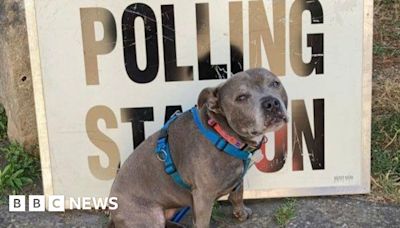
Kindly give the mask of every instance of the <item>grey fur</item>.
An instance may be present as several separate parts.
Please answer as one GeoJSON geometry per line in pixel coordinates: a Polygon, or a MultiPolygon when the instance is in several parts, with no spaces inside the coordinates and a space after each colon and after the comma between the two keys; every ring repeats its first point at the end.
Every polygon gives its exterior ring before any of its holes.
{"type": "MultiPolygon", "coordinates": [[[[251,215],[251,210],[243,205],[243,190],[241,177],[243,170],[243,162],[220,151],[216,148],[200,133],[192,119],[191,113],[186,112],[171,124],[169,131],[169,141],[172,157],[176,166],[184,181],[192,186],[192,191],[185,190],[177,185],[163,170],[163,163],[158,160],[154,152],[159,132],[157,132],[144,141],[128,158],[121,168],[113,184],[110,196],[118,197],[118,209],[111,212],[111,224],[117,227],[166,227],[166,214],[172,214],[171,210],[191,205],[193,213],[193,222],[195,227],[208,227],[214,201],[224,195],[229,194],[229,200],[233,206],[233,215],[243,222],[251,215]],[[240,188],[233,192],[234,187],[240,184],[240,188]]],[[[266,132],[277,130],[287,122],[287,96],[285,90],[276,76],[265,69],[260,68],[238,73],[217,87],[204,89],[199,96],[198,103],[201,119],[206,127],[207,120],[212,117],[222,126],[225,131],[249,144],[256,145],[266,132]]]]}

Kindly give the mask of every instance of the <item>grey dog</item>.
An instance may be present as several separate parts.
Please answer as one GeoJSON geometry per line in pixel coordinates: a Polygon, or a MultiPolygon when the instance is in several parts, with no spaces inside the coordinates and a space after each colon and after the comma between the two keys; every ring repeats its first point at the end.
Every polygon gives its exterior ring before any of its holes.
{"type": "MultiPolygon", "coordinates": [[[[152,227],[179,226],[166,221],[171,211],[189,205],[193,211],[193,222],[195,227],[209,227],[213,204],[219,197],[229,194],[229,200],[233,206],[233,215],[241,221],[246,220],[253,212],[243,204],[243,181],[242,177],[244,166],[242,161],[219,150],[199,131],[190,112],[184,112],[169,127],[168,140],[173,160],[183,180],[191,186],[191,191],[185,189],[176,184],[172,178],[164,172],[164,165],[154,153],[160,132],[157,132],[144,141],[128,158],[119,171],[112,187],[110,196],[118,197],[118,209],[111,211],[111,219],[110,226],[121,227],[152,227]]],[[[214,119],[228,134],[247,144],[256,146],[261,142],[266,132],[276,131],[287,123],[287,95],[285,90],[277,76],[262,67],[237,73],[226,81],[215,88],[206,88],[199,94],[197,106],[201,120],[206,127],[212,129],[207,123],[210,118],[214,119]]]]}

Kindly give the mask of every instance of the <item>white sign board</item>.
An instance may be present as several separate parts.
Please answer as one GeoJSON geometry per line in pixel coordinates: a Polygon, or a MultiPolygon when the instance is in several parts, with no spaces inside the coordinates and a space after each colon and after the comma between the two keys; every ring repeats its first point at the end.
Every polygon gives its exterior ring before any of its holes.
{"type": "Polygon", "coordinates": [[[269,142],[263,150],[264,159],[249,171],[245,180],[245,197],[250,198],[360,193],[369,192],[370,128],[372,17],[372,0],[359,1],[347,0],[282,0],[250,1],[206,0],[198,1],[158,0],[138,1],[72,0],[26,0],[26,7],[37,116],[39,130],[44,189],[46,195],[64,195],[68,197],[80,197],[84,196],[107,197],[119,163],[124,161],[141,141],[159,129],[167,118],[177,109],[187,110],[194,105],[201,89],[217,85],[236,72],[254,67],[266,67],[280,77],[288,93],[290,122],[284,129],[268,136],[269,142]]]}

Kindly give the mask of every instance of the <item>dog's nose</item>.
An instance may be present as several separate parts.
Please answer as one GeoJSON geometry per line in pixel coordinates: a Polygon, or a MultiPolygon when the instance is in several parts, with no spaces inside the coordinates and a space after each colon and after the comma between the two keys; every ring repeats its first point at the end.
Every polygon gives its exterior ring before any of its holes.
{"type": "Polygon", "coordinates": [[[264,109],[268,111],[279,111],[281,106],[280,102],[277,98],[270,96],[264,98],[262,104],[264,109]]]}

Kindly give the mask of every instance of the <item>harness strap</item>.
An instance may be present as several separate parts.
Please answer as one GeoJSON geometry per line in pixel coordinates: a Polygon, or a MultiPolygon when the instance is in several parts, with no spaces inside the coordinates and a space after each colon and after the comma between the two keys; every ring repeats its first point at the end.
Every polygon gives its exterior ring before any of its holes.
{"type": "MultiPolygon", "coordinates": [[[[242,176],[242,179],[250,166],[251,160],[252,152],[255,152],[254,148],[245,146],[242,150],[238,149],[235,145],[231,144],[217,134],[211,131],[204,127],[200,120],[198,112],[196,107],[194,107],[189,111],[191,111],[194,121],[196,125],[203,135],[209,140],[220,150],[243,161],[244,169],[242,176]]],[[[161,130],[159,138],[157,144],[156,153],[160,160],[164,162],[164,168],[165,172],[173,178],[174,182],[183,188],[191,191],[191,186],[184,182],[176,168],[173,162],[170,152],[168,141],[168,130],[169,126],[181,113],[175,113],[167,122],[161,130]]],[[[179,211],[175,214],[172,220],[174,222],[179,222],[188,211],[191,207],[185,207],[179,211]]],[[[236,191],[240,185],[240,183],[234,187],[234,191],[236,191]]]]}
{"type": "Polygon", "coordinates": [[[225,132],[222,128],[214,119],[210,118],[208,121],[208,125],[212,127],[218,134],[232,145],[241,150],[244,151],[251,153],[253,153],[259,149],[261,148],[261,144],[264,142],[262,140],[259,145],[255,146],[251,146],[253,145],[243,143],[233,136],[232,136],[225,132]]]}
{"type": "Polygon", "coordinates": [[[197,108],[198,107],[194,107],[190,110],[193,116],[194,121],[198,128],[205,137],[214,145],[220,150],[230,155],[243,161],[244,166],[244,170],[242,176],[243,177],[247,171],[249,167],[252,155],[253,154],[242,150],[231,144],[223,138],[214,132],[209,130],[205,127],[203,125],[199,116],[199,114],[197,108]]]}
{"type": "MultiPolygon", "coordinates": [[[[193,107],[190,111],[192,113],[193,119],[196,125],[202,134],[216,147],[220,150],[223,151],[229,155],[239,159],[243,161],[244,169],[242,176],[243,177],[247,171],[251,162],[252,153],[242,149],[242,150],[238,148],[213,131],[209,130],[205,127],[203,125],[200,119],[197,107],[193,107]]],[[[160,161],[164,162],[164,170],[167,174],[171,176],[175,183],[184,188],[191,191],[191,186],[184,181],[176,168],[171,155],[168,140],[168,129],[171,123],[175,121],[181,113],[179,112],[175,112],[163,127],[160,132],[160,134],[157,142],[157,146],[155,151],[160,161]]]]}
{"type": "Polygon", "coordinates": [[[201,121],[196,107],[193,107],[191,110],[194,120],[195,123],[203,135],[214,145],[220,150],[221,150],[232,156],[242,160],[246,160],[251,158],[252,154],[245,151],[243,151],[231,144],[214,132],[209,130],[205,127],[203,125],[201,121]]]}
{"type": "Polygon", "coordinates": [[[191,186],[184,182],[184,181],[177,170],[172,158],[168,141],[168,129],[171,123],[177,119],[177,117],[182,113],[176,112],[171,117],[163,127],[160,132],[159,138],[158,138],[156,151],[155,151],[159,159],[160,160],[164,162],[164,170],[167,174],[171,176],[175,183],[182,187],[186,189],[191,190],[191,186]]]}

